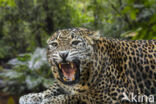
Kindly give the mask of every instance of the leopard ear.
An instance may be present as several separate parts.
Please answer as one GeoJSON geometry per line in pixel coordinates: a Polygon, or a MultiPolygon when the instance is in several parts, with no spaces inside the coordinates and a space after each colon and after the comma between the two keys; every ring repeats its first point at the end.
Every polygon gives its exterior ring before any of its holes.
{"type": "Polygon", "coordinates": [[[91,34],[90,34],[86,37],[88,41],[92,44],[96,43],[94,41],[98,40],[101,36],[100,31],[96,31],[94,32],[91,34]]]}
{"type": "Polygon", "coordinates": [[[94,40],[98,40],[101,36],[100,31],[97,31],[93,32],[93,33],[90,37],[94,40]]]}

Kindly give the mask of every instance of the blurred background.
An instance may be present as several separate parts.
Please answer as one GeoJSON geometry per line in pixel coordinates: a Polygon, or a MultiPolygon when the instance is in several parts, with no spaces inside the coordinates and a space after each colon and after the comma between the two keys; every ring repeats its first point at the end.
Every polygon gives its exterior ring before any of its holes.
{"type": "Polygon", "coordinates": [[[0,104],[18,104],[19,96],[32,92],[37,92],[42,91],[47,88],[53,84],[53,76],[50,71],[50,67],[47,62],[46,55],[46,41],[51,34],[56,31],[60,29],[76,27],[85,27],[92,30],[100,30],[103,36],[108,37],[136,40],[137,39],[156,39],[156,0],[0,0],[0,104]]]}

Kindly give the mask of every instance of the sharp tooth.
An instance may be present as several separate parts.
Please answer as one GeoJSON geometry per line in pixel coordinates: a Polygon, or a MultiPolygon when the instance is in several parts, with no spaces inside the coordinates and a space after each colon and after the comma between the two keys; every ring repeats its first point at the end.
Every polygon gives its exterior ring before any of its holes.
{"type": "Polygon", "coordinates": [[[59,64],[59,68],[61,69],[61,64],[59,64]]]}
{"type": "Polygon", "coordinates": [[[64,81],[68,81],[67,80],[64,76],[63,79],[64,81]]]}
{"type": "Polygon", "coordinates": [[[74,65],[71,61],[71,69],[72,67],[73,69],[74,65]]]}

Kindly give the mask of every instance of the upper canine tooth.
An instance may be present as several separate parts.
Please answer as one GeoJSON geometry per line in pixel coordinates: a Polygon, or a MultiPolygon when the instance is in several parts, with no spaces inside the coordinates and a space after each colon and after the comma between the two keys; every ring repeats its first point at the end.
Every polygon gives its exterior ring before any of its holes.
{"type": "Polygon", "coordinates": [[[64,81],[68,81],[67,80],[64,76],[63,79],[64,81]]]}
{"type": "Polygon", "coordinates": [[[72,67],[73,69],[74,65],[71,61],[71,69],[72,67]]]}
{"type": "Polygon", "coordinates": [[[59,64],[59,68],[61,69],[61,64],[59,64]]]}
{"type": "Polygon", "coordinates": [[[75,80],[75,76],[74,78],[73,76],[72,81],[75,80]]]}

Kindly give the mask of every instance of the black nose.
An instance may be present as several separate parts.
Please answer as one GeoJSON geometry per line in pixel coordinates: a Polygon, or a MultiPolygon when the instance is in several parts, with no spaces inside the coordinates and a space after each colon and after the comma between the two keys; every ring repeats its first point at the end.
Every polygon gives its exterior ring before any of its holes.
{"type": "Polygon", "coordinates": [[[64,60],[62,61],[66,61],[66,59],[68,55],[69,52],[61,52],[59,53],[60,57],[64,60]]]}

